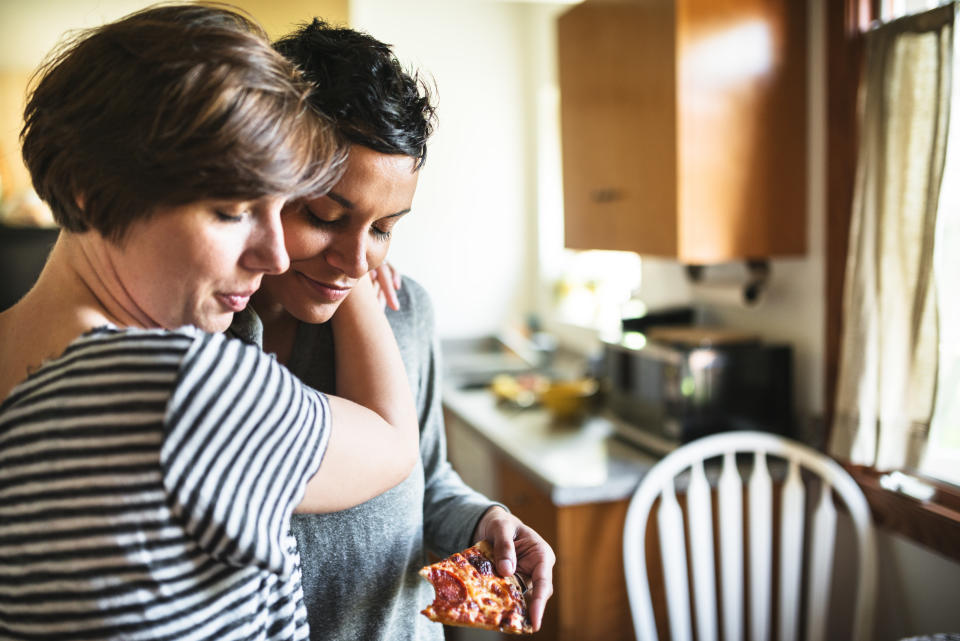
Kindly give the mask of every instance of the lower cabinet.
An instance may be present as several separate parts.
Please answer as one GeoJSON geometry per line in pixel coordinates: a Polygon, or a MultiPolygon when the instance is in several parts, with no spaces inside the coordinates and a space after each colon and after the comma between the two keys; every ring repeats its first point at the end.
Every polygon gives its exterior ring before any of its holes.
{"type": "MultiPolygon", "coordinates": [[[[542,628],[535,638],[541,641],[626,641],[634,639],[623,571],[622,534],[628,499],[610,502],[557,506],[551,500],[549,494],[520,468],[456,416],[446,412],[449,459],[465,482],[508,506],[513,513],[538,532],[551,544],[558,559],[554,571],[554,594],[548,603],[542,628]]],[[[516,637],[449,628],[447,638],[459,641],[516,637]]]]}

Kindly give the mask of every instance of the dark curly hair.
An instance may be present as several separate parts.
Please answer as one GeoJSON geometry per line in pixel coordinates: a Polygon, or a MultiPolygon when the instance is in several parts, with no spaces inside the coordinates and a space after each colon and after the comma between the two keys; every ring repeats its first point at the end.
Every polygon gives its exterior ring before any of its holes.
{"type": "Polygon", "coordinates": [[[435,109],[431,102],[431,93],[426,83],[414,72],[406,72],[388,45],[364,33],[352,29],[336,27],[316,18],[309,24],[304,24],[296,31],[275,42],[274,48],[294,63],[316,88],[310,99],[313,106],[332,120],[342,136],[352,143],[368,147],[381,153],[406,155],[415,159],[417,169],[425,162],[428,139],[435,125],[435,109]]]}

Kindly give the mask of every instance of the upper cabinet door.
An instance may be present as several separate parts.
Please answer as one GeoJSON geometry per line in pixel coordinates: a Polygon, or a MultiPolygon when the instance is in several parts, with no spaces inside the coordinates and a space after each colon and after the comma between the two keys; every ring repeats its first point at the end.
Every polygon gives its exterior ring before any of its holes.
{"type": "Polygon", "coordinates": [[[806,249],[807,155],[806,0],[695,0],[627,2],[586,1],[559,17],[558,32],[566,246],[575,249],[614,249],[672,258],[691,264],[707,264],[741,259],[803,254],[806,249]]]}

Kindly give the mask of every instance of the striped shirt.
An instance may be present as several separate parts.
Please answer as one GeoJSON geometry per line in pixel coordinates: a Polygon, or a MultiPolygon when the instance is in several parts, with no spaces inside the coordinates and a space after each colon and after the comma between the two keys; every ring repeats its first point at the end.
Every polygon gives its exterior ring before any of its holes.
{"type": "Polygon", "coordinates": [[[290,516],[320,463],[330,433],[327,398],[303,385],[271,357],[239,341],[185,327],[177,331],[97,329],[74,341],[60,357],[44,364],[0,404],[0,639],[270,639],[308,638],[296,544],[290,532],[290,516]]]}

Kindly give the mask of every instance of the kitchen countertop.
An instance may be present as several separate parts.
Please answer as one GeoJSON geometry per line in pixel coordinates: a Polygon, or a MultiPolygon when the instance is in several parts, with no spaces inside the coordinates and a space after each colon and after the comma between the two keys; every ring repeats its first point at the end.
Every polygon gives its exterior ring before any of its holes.
{"type": "Polygon", "coordinates": [[[516,409],[499,405],[488,389],[462,389],[449,384],[444,390],[444,406],[480,436],[520,467],[549,494],[554,504],[559,506],[620,500],[630,496],[640,479],[659,458],[613,437],[615,418],[603,412],[574,424],[559,424],[553,421],[547,411],[541,408],[516,409]]]}

